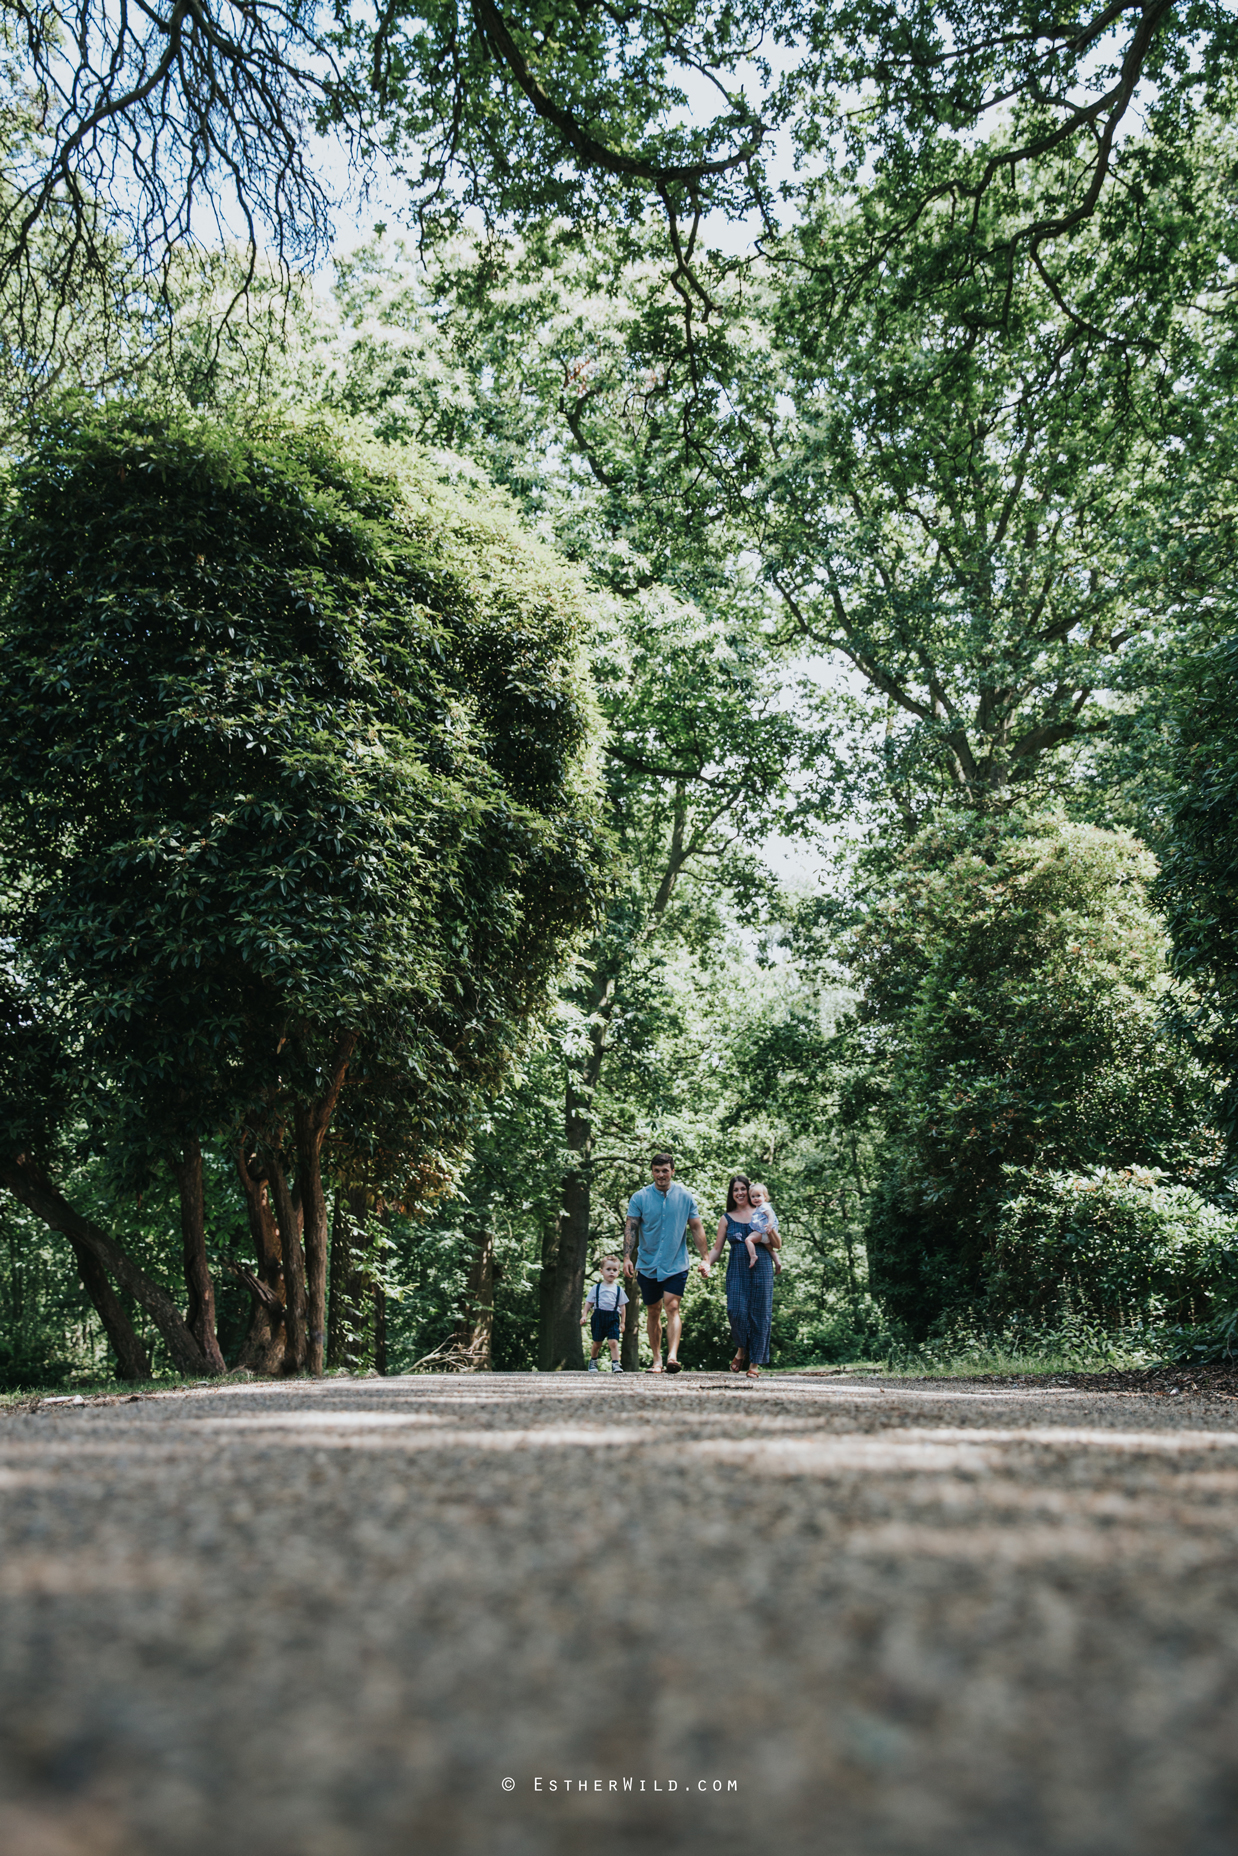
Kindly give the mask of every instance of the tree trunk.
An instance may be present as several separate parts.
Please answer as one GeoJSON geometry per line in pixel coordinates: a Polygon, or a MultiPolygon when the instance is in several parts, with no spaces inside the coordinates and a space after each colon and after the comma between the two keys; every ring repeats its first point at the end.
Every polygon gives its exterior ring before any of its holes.
{"type": "Polygon", "coordinates": [[[146,1275],[117,1242],[90,1221],[78,1215],[42,1172],[23,1156],[0,1167],[0,1177],[17,1198],[50,1227],[63,1233],[75,1246],[80,1245],[106,1269],[120,1287],[130,1293],[151,1318],[163,1337],[176,1370],[191,1377],[211,1376],[213,1371],[170,1295],[146,1275]]]}
{"type": "Polygon", "coordinates": [[[494,1237],[489,1219],[480,1228],[471,1233],[472,1255],[469,1280],[454,1338],[455,1346],[469,1358],[467,1370],[490,1371],[494,1308],[494,1237]]]}
{"type": "Polygon", "coordinates": [[[591,1043],[582,1073],[568,1072],[565,1095],[565,1141],[569,1162],[563,1178],[560,1209],[553,1241],[544,1246],[540,1305],[539,1370],[584,1370],[584,1359],[580,1323],[591,1221],[591,1179],[593,1144],[592,1106],[604,1062],[609,1024],[615,1000],[615,979],[595,977],[587,1006],[591,1043]]]}
{"type": "Polygon", "coordinates": [[[554,1331],[553,1313],[556,1295],[559,1240],[559,1225],[557,1217],[555,1223],[549,1223],[543,1233],[539,1290],[538,1365],[540,1371],[552,1371],[554,1331]]]}
{"type": "Polygon", "coordinates": [[[557,1256],[548,1342],[543,1370],[585,1370],[580,1321],[590,1232],[592,1129],[587,1100],[569,1072],[566,1095],[566,1136],[570,1167],[564,1175],[558,1225],[557,1256]]]}
{"type": "Polygon", "coordinates": [[[387,1348],[387,1308],[385,1291],[376,1283],[373,1288],[374,1318],[374,1369],[379,1376],[386,1376],[388,1371],[387,1348]]]}
{"type": "Polygon", "coordinates": [[[858,1307],[859,1295],[855,1265],[854,1246],[854,1239],[848,1217],[847,1197],[845,1191],[840,1190],[839,1195],[843,1224],[843,1237],[846,1256],[846,1268],[849,1298],[853,1310],[858,1307]]]}
{"type": "MultiPolygon", "coordinates": [[[[846,1244],[849,1285],[853,1307],[858,1310],[861,1300],[855,1265],[854,1244],[851,1230],[849,1224],[846,1228],[846,1244]]],[[[864,1180],[859,1164],[856,1134],[852,1130],[849,1137],[849,1142],[852,1161],[852,1169],[857,1195],[857,1210],[863,1206],[864,1180]]]]}
{"type": "Polygon", "coordinates": [[[83,1285],[100,1319],[116,1359],[116,1378],[123,1381],[142,1381],[151,1379],[151,1365],[144,1345],[135,1331],[124,1308],[116,1294],[100,1261],[84,1244],[70,1237],[83,1285]]]}
{"type": "Polygon", "coordinates": [[[369,1196],[363,1186],[336,1195],[330,1250],[330,1289],[327,1352],[328,1367],[356,1372],[366,1369],[369,1337],[374,1307],[370,1280],[366,1270],[364,1245],[357,1242],[358,1233],[364,1239],[369,1196]]]}
{"type": "Polygon", "coordinates": [[[210,1372],[221,1375],[227,1369],[217,1337],[214,1289],[206,1254],[202,1151],[199,1142],[195,1137],[186,1141],[181,1157],[172,1163],[180,1198],[184,1274],[188,1299],[186,1324],[201,1348],[210,1372]]]}
{"type": "Polygon", "coordinates": [[[285,1342],[282,1366],[285,1374],[292,1374],[304,1371],[307,1355],[307,1341],[305,1263],[301,1243],[299,1214],[291,1195],[281,1161],[277,1153],[269,1150],[263,1156],[273,1210],[280,1240],[284,1296],[284,1320],[285,1342]]]}
{"type": "Polygon", "coordinates": [[[636,1372],[640,1370],[640,1355],[641,1339],[644,1328],[644,1312],[637,1283],[621,1277],[624,1289],[629,1298],[624,1314],[624,1330],[621,1345],[620,1362],[625,1372],[636,1372]]]}
{"type": "Polygon", "coordinates": [[[304,1229],[308,1331],[306,1358],[312,1375],[322,1377],[325,1364],[328,1225],[326,1205],[321,1176],[321,1150],[357,1041],[357,1032],[339,1034],[328,1067],[330,1081],[325,1092],[315,1101],[297,1103],[294,1113],[295,1138],[297,1158],[297,1188],[301,1203],[304,1229]]]}
{"type": "Polygon", "coordinates": [[[321,1137],[313,1107],[298,1103],[295,1112],[295,1128],[297,1163],[297,1183],[303,1219],[308,1332],[307,1337],[307,1365],[312,1376],[322,1377],[325,1366],[328,1225],[326,1202],[322,1183],[320,1153],[321,1137]]]}
{"type": "Polygon", "coordinates": [[[278,1309],[255,1296],[250,1325],[237,1365],[266,1376],[278,1375],[282,1367],[285,1348],[285,1329],[283,1309],[283,1277],[280,1235],[271,1205],[266,1179],[252,1174],[248,1157],[243,1144],[236,1150],[237,1169],[245,1199],[248,1220],[256,1258],[258,1278],[280,1302],[278,1309]]]}

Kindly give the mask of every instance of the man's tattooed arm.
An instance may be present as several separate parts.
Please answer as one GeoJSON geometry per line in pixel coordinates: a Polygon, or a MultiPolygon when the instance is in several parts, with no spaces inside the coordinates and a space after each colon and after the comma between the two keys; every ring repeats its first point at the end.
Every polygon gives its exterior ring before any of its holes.
{"type": "Polygon", "coordinates": [[[629,1216],[625,1219],[624,1232],[624,1258],[625,1262],[632,1258],[638,1242],[640,1223],[638,1219],[629,1216]]]}

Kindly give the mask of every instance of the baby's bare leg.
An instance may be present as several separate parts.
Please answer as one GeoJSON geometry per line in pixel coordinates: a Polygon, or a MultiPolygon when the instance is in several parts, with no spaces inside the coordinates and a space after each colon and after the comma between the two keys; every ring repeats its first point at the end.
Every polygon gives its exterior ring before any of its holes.
{"type": "Polygon", "coordinates": [[[749,1258],[749,1268],[755,1267],[756,1259],[756,1240],[750,1235],[745,1238],[744,1242],[749,1258]]]}
{"type": "Polygon", "coordinates": [[[777,1251],[770,1232],[763,1231],[754,1238],[750,1237],[747,1241],[750,1248],[751,1258],[750,1267],[754,1266],[756,1261],[755,1244],[760,1243],[769,1250],[776,1272],[781,1273],[781,1265],[778,1258],[777,1251]]]}

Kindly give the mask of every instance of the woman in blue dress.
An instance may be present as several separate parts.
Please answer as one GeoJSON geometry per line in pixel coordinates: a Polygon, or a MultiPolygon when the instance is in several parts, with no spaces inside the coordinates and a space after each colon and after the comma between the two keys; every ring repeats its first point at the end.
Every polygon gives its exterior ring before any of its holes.
{"type": "Polygon", "coordinates": [[[708,1257],[711,1265],[719,1259],[724,1243],[730,1246],[726,1278],[728,1316],[736,1352],[728,1370],[735,1374],[744,1372],[751,1381],[759,1378],[759,1367],[768,1363],[774,1269],[771,1251],[764,1243],[757,1246],[757,1262],[751,1269],[745,1245],[754,1211],[749,1194],[750,1181],[743,1175],[734,1175],[729,1182],[726,1213],[719,1222],[715,1244],[708,1257]]]}

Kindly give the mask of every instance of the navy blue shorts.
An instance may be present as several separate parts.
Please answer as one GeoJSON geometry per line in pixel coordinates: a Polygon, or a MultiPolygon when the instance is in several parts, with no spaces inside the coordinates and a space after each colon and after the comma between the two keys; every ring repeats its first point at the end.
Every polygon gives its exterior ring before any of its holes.
{"type": "Polygon", "coordinates": [[[594,1343],[612,1339],[621,1340],[620,1313],[618,1309],[604,1311],[594,1310],[591,1316],[591,1335],[594,1343]]]}
{"type": "Polygon", "coordinates": [[[637,1279],[643,1302],[646,1306],[655,1306],[667,1294],[681,1298],[686,1288],[688,1273],[687,1269],[660,1280],[637,1271],[637,1279]]]}

